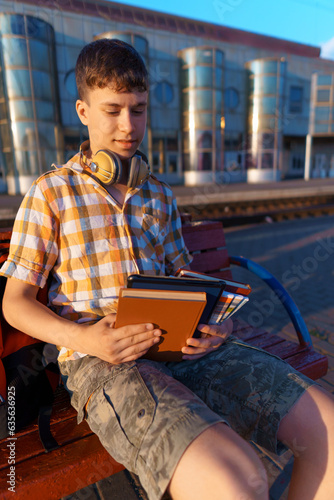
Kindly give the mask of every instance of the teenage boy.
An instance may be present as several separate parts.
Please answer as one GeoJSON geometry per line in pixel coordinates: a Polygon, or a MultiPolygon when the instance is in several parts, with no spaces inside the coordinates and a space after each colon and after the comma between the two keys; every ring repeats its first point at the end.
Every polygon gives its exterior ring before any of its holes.
{"type": "Polygon", "coordinates": [[[130,45],[117,40],[97,40],[84,47],[77,61],[76,74],[79,97],[75,107],[81,122],[88,127],[89,142],[83,145],[80,152],[65,165],[41,176],[33,185],[23,201],[15,222],[9,258],[1,270],[8,278],[4,301],[4,314],[12,325],[39,339],[61,346],[59,363],[73,406],[77,409],[79,422],[84,418],[114,458],[138,474],[150,500],[159,500],[167,490],[174,499],[267,499],[268,495],[265,472],[256,454],[244,438],[253,440],[275,452],[278,439],[295,452],[295,462],[290,489],[290,499],[330,499],[334,488],[334,406],[331,396],[276,357],[246,345],[229,335],[230,323],[221,327],[202,325],[203,338],[188,340],[180,363],[159,363],[146,360],[142,357],[159,339],[161,332],[149,324],[132,325],[116,329],[114,325],[118,294],[128,275],[137,272],[155,275],[170,273],[192,261],[182,239],[180,221],[170,188],[152,176],[140,158],[133,158],[145,133],[148,90],[148,75],[140,56],[130,45]],[[36,301],[37,290],[45,284],[50,273],[52,277],[48,308],[36,301]],[[111,183],[110,162],[112,156],[120,169],[115,183],[111,183]],[[128,187],[129,171],[140,180],[128,187]],[[133,163],[139,162],[141,168],[132,173],[133,163]],[[101,168],[101,156],[108,159],[101,168]]]}

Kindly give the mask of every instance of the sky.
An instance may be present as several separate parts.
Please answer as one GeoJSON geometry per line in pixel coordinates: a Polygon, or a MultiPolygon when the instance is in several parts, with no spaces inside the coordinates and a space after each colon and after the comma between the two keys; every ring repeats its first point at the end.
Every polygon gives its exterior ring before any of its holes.
{"type": "Polygon", "coordinates": [[[334,0],[170,0],[166,1],[148,0],[123,0],[121,3],[204,21],[266,35],[272,36],[310,45],[321,47],[321,57],[329,58],[334,60],[334,0]]]}

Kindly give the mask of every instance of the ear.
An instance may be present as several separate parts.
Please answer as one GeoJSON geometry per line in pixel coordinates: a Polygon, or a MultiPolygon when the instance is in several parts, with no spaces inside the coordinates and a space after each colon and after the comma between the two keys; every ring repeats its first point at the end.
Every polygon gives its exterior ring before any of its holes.
{"type": "Polygon", "coordinates": [[[87,126],[88,124],[88,105],[85,101],[81,100],[77,100],[76,103],[76,111],[80,120],[82,123],[82,124],[87,126]]]}

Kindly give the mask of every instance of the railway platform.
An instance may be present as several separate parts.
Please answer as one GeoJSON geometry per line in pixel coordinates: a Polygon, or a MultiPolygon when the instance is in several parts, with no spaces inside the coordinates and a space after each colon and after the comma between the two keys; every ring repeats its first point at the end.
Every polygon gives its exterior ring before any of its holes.
{"type": "MultiPolygon", "coordinates": [[[[228,225],[240,224],[244,219],[245,223],[251,216],[260,219],[267,216],[277,217],[283,213],[289,218],[293,218],[296,212],[304,212],[310,215],[312,211],[317,215],[324,213],[334,213],[334,178],[326,178],[322,179],[312,179],[307,182],[303,179],[285,180],[277,182],[258,184],[239,183],[211,184],[200,186],[172,186],[179,208],[181,212],[190,212],[193,219],[206,218],[222,219],[228,225]]],[[[11,224],[22,200],[22,196],[18,195],[13,196],[1,194],[0,199],[0,222],[1,228],[11,224]]]]}

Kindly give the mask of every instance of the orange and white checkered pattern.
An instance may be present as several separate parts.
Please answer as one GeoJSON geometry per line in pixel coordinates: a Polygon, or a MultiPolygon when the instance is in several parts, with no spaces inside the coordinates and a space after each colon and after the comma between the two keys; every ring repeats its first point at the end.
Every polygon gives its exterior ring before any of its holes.
{"type": "MultiPolygon", "coordinates": [[[[9,257],[1,269],[0,274],[7,277],[13,277],[43,288],[50,273],[53,277],[49,293],[49,306],[60,316],[76,322],[93,322],[117,310],[117,301],[120,288],[126,286],[127,275],[134,273],[161,275],[172,273],[191,262],[191,258],[184,245],[175,199],[169,186],[151,176],[140,186],[128,191],[122,208],[107,191],[80,162],[78,154],[65,165],[43,175],[34,183],[22,202],[14,224],[9,257]]],[[[83,355],[62,348],[61,358],[74,359],[83,355]]]]}

